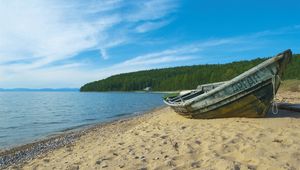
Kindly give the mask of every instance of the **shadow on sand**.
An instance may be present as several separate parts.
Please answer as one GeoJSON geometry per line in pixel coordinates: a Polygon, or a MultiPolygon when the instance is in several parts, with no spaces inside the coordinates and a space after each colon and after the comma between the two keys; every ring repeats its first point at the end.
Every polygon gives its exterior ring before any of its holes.
{"type": "Polygon", "coordinates": [[[294,104],[282,103],[278,103],[278,107],[279,109],[278,114],[273,114],[271,108],[266,115],[266,118],[280,118],[287,117],[296,118],[300,118],[300,104],[294,104]]]}

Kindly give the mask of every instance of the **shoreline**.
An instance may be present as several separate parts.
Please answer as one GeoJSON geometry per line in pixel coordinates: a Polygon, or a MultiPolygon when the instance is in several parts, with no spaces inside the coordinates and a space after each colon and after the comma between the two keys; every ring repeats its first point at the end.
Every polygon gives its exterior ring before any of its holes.
{"type": "Polygon", "coordinates": [[[160,106],[138,114],[133,114],[127,115],[118,119],[112,120],[105,122],[101,122],[92,124],[84,125],[81,127],[76,127],[58,132],[55,134],[51,134],[42,138],[26,144],[22,144],[18,145],[5,149],[0,149],[0,169],[4,169],[10,166],[19,165],[27,161],[31,160],[40,156],[41,155],[46,154],[54,150],[70,145],[78,140],[83,136],[90,132],[95,131],[99,129],[117,125],[119,123],[131,121],[138,119],[147,115],[147,114],[151,114],[157,110],[165,108],[167,106],[160,106]]]}
{"type": "Polygon", "coordinates": [[[162,93],[160,94],[174,93],[181,92],[179,91],[144,91],[140,90],[142,91],[78,91],[81,93],[151,93],[149,94],[153,93],[155,94],[160,93],[158,94],[162,93]]]}
{"type": "MultiPolygon", "coordinates": [[[[213,169],[218,169],[218,167],[224,167],[224,169],[292,169],[296,167],[300,167],[300,130],[300,113],[281,110],[278,115],[267,114],[265,118],[236,118],[214,119],[187,119],[177,114],[167,106],[163,106],[138,114],[104,123],[99,123],[86,127],[74,132],[65,132],[57,136],[25,145],[5,151],[0,151],[0,169],[101,169],[105,168],[110,169],[135,169],[139,168],[158,169],[188,169],[192,168],[213,169]]],[[[277,101],[286,101],[292,103],[300,103],[299,92],[296,92],[292,97],[290,92],[280,91],[278,95],[277,101]]]]}

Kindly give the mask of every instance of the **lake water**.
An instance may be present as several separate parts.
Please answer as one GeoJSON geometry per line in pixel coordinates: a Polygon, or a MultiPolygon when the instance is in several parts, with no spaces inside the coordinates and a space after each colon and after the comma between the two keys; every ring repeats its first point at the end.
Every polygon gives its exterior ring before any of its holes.
{"type": "Polygon", "coordinates": [[[163,105],[162,98],[163,94],[145,93],[109,92],[101,93],[61,92],[0,92],[0,149],[9,148],[14,146],[31,142],[62,131],[96,123],[109,121],[131,115],[138,114],[163,105]]]}

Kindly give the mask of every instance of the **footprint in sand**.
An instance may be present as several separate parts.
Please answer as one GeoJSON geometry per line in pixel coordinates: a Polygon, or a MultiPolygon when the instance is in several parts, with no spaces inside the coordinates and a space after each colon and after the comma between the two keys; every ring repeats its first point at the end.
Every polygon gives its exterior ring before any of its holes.
{"type": "Polygon", "coordinates": [[[50,161],[50,159],[43,159],[44,164],[45,163],[49,163],[50,161]]]}
{"type": "Polygon", "coordinates": [[[80,166],[78,165],[71,165],[66,168],[68,170],[79,170],[80,168],[80,166]]]}

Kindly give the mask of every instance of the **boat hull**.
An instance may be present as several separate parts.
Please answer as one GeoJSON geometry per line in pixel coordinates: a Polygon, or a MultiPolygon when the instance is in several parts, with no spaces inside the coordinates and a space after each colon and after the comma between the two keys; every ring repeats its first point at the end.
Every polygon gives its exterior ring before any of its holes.
{"type": "Polygon", "coordinates": [[[251,118],[258,117],[264,117],[270,107],[273,97],[273,86],[271,81],[268,81],[262,85],[260,85],[253,89],[249,93],[244,96],[232,101],[225,104],[221,106],[206,112],[201,109],[195,110],[189,107],[177,107],[171,106],[177,113],[188,118],[200,118],[204,119],[217,118],[240,117],[247,117],[251,118]]]}
{"type": "Polygon", "coordinates": [[[273,88],[271,83],[261,87],[253,92],[249,94],[244,96],[237,100],[226,104],[213,110],[206,112],[201,112],[200,110],[196,110],[192,112],[185,116],[192,118],[201,118],[205,119],[214,118],[219,118],[240,117],[246,117],[251,118],[260,117],[264,117],[270,106],[273,98],[273,93],[272,95],[273,88]]]}
{"type": "Polygon", "coordinates": [[[239,117],[264,117],[269,109],[273,99],[280,85],[280,80],[287,65],[290,60],[292,54],[290,50],[288,50],[266,61],[229,81],[218,87],[204,94],[186,100],[182,99],[182,102],[165,101],[165,103],[172,107],[178,114],[191,118],[216,118],[239,117]]]}

